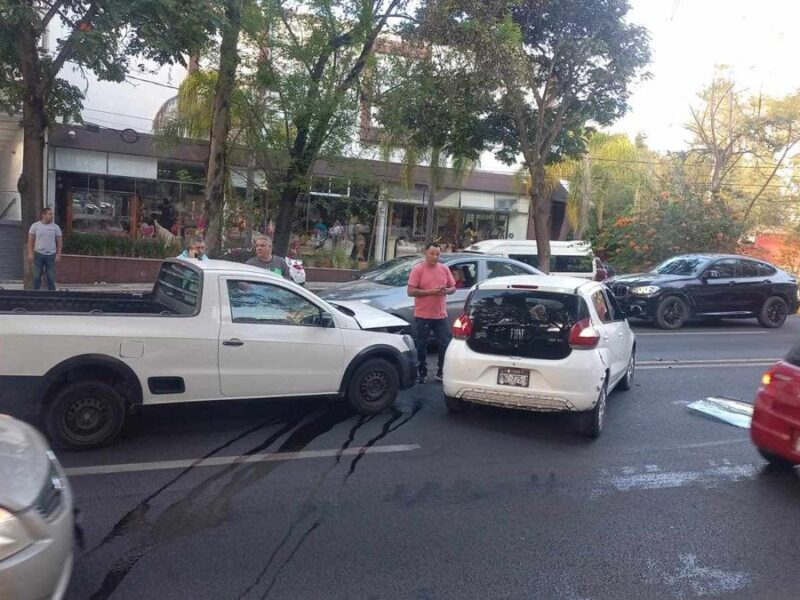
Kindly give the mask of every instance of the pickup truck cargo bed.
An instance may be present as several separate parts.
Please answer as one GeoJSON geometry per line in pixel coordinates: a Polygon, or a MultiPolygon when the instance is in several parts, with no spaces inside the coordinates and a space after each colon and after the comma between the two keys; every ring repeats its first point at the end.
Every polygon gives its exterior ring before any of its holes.
{"type": "Polygon", "coordinates": [[[0,313],[80,313],[172,315],[176,313],[154,299],[152,292],[146,294],[126,292],[109,293],[101,292],[54,292],[4,291],[0,290],[0,313]]]}

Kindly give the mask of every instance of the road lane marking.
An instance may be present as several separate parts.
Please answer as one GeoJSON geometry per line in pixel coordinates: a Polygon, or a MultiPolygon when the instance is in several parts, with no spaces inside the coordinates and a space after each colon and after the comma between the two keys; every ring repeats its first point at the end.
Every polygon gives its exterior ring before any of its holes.
{"type": "Polygon", "coordinates": [[[77,476],[127,473],[160,470],[181,469],[191,467],[203,467],[224,466],[234,464],[243,464],[333,457],[342,456],[350,456],[362,454],[382,454],[414,451],[422,447],[417,444],[395,445],[364,447],[356,447],[344,449],[318,450],[278,453],[266,453],[241,456],[212,457],[200,460],[194,459],[101,465],[65,468],[66,475],[73,477],[77,476]]]}
{"type": "Polygon", "coordinates": [[[667,363],[659,365],[653,365],[641,366],[637,364],[636,370],[658,370],[681,369],[699,369],[722,368],[764,367],[773,366],[775,361],[765,361],[763,362],[739,363],[726,363],[722,364],[718,363],[705,363],[689,364],[667,363]]]}
{"type": "Polygon", "coordinates": [[[637,366],[658,365],[681,364],[704,364],[708,363],[717,364],[765,362],[778,362],[781,358],[761,357],[753,357],[749,358],[737,358],[715,359],[674,359],[652,360],[637,361],[637,366]]]}
{"type": "Polygon", "coordinates": [[[768,333],[767,331],[674,331],[661,333],[651,332],[639,332],[634,329],[634,332],[637,337],[644,336],[662,336],[685,335],[760,335],[764,335],[768,333]]]}

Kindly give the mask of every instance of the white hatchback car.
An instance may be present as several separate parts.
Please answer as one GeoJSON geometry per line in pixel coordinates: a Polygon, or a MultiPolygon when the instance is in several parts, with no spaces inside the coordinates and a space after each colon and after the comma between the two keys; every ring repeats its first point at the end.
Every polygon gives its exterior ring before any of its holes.
{"type": "Polygon", "coordinates": [[[626,390],[631,387],[635,370],[635,337],[613,295],[600,283],[567,277],[515,276],[489,280],[474,287],[467,300],[464,312],[453,325],[453,339],[445,356],[443,386],[447,407],[452,412],[463,410],[469,402],[548,412],[562,411],[575,412],[585,435],[597,437],[602,431],[607,393],[616,387],[626,390]]]}
{"type": "Polygon", "coordinates": [[[64,595],[72,571],[74,530],[72,495],[63,471],[42,435],[29,425],[6,415],[0,415],[0,599],[5,600],[58,600],[64,595]]]}

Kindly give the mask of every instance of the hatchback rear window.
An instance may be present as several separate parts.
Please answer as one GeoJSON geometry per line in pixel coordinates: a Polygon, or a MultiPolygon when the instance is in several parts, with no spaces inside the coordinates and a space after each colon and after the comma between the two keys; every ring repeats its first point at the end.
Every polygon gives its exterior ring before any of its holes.
{"type": "Polygon", "coordinates": [[[511,289],[507,290],[476,290],[470,298],[467,308],[472,324],[472,333],[466,342],[473,351],[481,353],[530,358],[559,360],[568,356],[571,351],[568,341],[571,328],[580,320],[589,316],[588,308],[581,297],[570,294],[511,289]]]}

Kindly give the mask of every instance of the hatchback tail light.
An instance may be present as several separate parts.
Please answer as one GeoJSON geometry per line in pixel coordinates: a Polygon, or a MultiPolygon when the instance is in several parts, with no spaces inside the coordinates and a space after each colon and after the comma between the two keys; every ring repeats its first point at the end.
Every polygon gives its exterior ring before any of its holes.
{"type": "Polygon", "coordinates": [[[598,332],[592,325],[590,318],[585,318],[574,325],[570,331],[569,340],[569,345],[573,348],[590,349],[596,347],[600,340],[600,336],[598,332]]]}
{"type": "Polygon", "coordinates": [[[452,334],[455,339],[467,339],[472,334],[473,326],[472,322],[468,314],[465,312],[455,320],[452,329],[452,334]]]}

